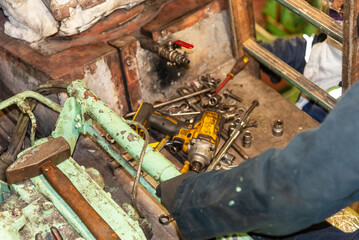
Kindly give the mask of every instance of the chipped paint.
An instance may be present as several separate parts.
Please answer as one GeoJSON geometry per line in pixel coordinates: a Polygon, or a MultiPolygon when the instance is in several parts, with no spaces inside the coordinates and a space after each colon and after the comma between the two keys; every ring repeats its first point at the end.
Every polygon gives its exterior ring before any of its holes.
{"type": "Polygon", "coordinates": [[[135,138],[139,138],[137,136],[132,133],[128,133],[130,134],[127,136],[128,141],[131,142],[135,141],[137,139],[135,138]]]}

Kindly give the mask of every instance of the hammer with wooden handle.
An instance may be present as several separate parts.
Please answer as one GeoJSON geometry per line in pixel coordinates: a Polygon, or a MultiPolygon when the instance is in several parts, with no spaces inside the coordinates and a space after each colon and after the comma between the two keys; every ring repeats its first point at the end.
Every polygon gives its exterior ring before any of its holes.
{"type": "Polygon", "coordinates": [[[8,168],[6,171],[7,181],[11,184],[26,180],[41,174],[46,178],[49,183],[60,196],[72,209],[78,216],[96,239],[116,239],[116,240],[120,239],[117,235],[103,219],[92,207],[85,199],[68,178],[56,165],[67,159],[71,156],[70,147],[64,138],[60,137],[50,140],[27,151],[12,164],[8,168]]]}

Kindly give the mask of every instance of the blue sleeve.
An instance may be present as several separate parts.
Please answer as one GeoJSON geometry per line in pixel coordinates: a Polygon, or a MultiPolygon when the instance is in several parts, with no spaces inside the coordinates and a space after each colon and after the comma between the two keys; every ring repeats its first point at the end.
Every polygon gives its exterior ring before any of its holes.
{"type": "MultiPolygon", "coordinates": [[[[279,58],[295,69],[301,73],[303,73],[306,62],[305,59],[306,44],[307,44],[305,39],[300,37],[295,37],[293,38],[280,38],[276,39],[273,43],[261,43],[261,46],[265,48],[279,58]]],[[[273,83],[278,83],[281,78],[276,75],[269,69],[262,65],[261,68],[270,78],[273,83]]]]}
{"type": "Polygon", "coordinates": [[[358,108],[359,98],[359,84],[357,83],[345,94],[323,123],[318,128],[303,132],[295,137],[283,150],[277,149],[271,149],[252,159],[248,160],[232,170],[224,171],[216,171],[194,175],[185,179],[179,186],[171,213],[176,220],[181,233],[185,239],[204,239],[236,232],[250,232],[273,235],[284,235],[296,232],[311,225],[322,221],[353,202],[359,200],[359,112],[358,108]]]}

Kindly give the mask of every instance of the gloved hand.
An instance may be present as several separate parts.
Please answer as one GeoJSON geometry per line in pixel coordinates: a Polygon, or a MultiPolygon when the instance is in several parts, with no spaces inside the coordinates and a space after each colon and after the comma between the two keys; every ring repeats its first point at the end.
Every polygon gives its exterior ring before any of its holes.
{"type": "Polygon", "coordinates": [[[196,172],[190,171],[188,172],[180,175],[169,180],[163,182],[158,185],[156,189],[156,195],[161,198],[161,202],[172,215],[172,213],[173,207],[177,190],[180,185],[183,181],[185,179],[191,176],[192,175],[196,174],[196,172]]]}

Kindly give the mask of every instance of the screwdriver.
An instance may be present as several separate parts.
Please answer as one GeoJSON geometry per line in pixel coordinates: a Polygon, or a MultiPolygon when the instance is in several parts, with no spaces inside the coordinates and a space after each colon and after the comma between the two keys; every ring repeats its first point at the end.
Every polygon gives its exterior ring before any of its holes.
{"type": "Polygon", "coordinates": [[[244,56],[242,56],[235,64],[229,73],[227,73],[227,75],[226,79],[222,81],[218,87],[216,89],[215,93],[213,93],[213,96],[215,96],[229,81],[230,80],[242,70],[244,69],[244,68],[247,64],[249,60],[248,57],[244,56]]]}

